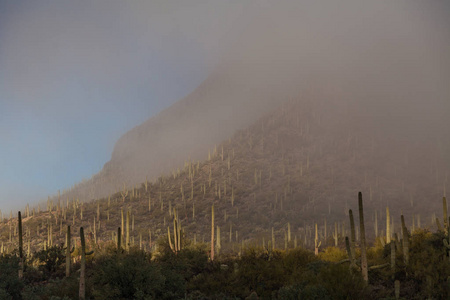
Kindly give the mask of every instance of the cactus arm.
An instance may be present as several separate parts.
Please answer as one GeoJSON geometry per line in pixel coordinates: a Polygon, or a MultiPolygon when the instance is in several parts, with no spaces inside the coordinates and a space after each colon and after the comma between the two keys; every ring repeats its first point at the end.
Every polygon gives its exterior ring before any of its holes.
{"type": "Polygon", "coordinates": [[[391,265],[389,264],[391,263],[386,263],[384,264],[371,266],[370,265],[369,270],[372,270],[384,268],[391,265]]]}
{"type": "Polygon", "coordinates": [[[175,251],[173,245],[171,241],[170,233],[170,229],[168,225],[168,239],[170,248],[174,253],[175,251]]]}

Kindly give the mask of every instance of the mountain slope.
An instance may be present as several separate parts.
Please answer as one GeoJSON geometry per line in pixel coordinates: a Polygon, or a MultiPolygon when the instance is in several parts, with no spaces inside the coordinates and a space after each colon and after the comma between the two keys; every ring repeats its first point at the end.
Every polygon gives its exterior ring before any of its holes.
{"type": "MultiPolygon", "coordinates": [[[[399,139],[396,133],[380,132],[357,113],[339,102],[327,100],[324,94],[322,98],[305,98],[285,101],[280,107],[267,114],[245,129],[237,131],[232,137],[210,149],[208,159],[204,161],[185,160],[184,168],[175,170],[170,174],[161,176],[154,182],[131,187],[123,186],[121,191],[106,198],[84,203],[75,199],[63,198],[50,204],[52,212],[40,212],[24,220],[24,225],[34,248],[41,247],[53,223],[54,242],[63,241],[65,225],[82,226],[92,233],[95,219],[97,237],[105,241],[110,239],[122,224],[121,218],[129,210],[133,228],[131,233],[136,245],[141,238],[147,246],[152,236],[152,245],[157,237],[166,234],[175,208],[187,236],[198,241],[208,241],[211,223],[211,208],[214,203],[216,223],[221,229],[224,250],[251,240],[270,240],[273,227],[277,246],[282,247],[284,238],[290,232],[292,245],[294,239],[306,246],[311,246],[311,235],[315,223],[319,224],[321,239],[331,239],[334,222],[338,222],[340,242],[348,230],[347,212],[351,208],[356,209],[356,192],[363,191],[368,235],[373,237],[375,216],[377,216],[379,235],[385,223],[385,206],[390,207],[394,222],[398,223],[400,213],[404,214],[409,226],[427,225],[432,213],[440,211],[442,195],[447,178],[448,162],[442,154],[449,147],[446,143],[429,144],[399,139]]],[[[3,241],[7,241],[10,232],[14,232],[15,222],[1,225],[3,241]]]]}
{"type": "Polygon", "coordinates": [[[274,96],[277,91],[281,92],[280,87],[269,91],[268,88],[261,88],[260,84],[249,79],[234,76],[226,71],[218,71],[206,79],[196,90],[186,97],[128,132],[119,139],[114,148],[110,161],[106,163],[102,171],[87,181],[77,185],[69,191],[65,191],[64,196],[75,197],[88,200],[106,195],[124,184],[134,184],[142,181],[146,178],[156,178],[159,174],[170,172],[173,168],[181,166],[185,158],[200,159],[205,158],[209,147],[232,135],[234,131],[249,125],[264,113],[273,108],[278,102],[274,96]],[[246,84],[238,83],[242,79],[246,84]]]}

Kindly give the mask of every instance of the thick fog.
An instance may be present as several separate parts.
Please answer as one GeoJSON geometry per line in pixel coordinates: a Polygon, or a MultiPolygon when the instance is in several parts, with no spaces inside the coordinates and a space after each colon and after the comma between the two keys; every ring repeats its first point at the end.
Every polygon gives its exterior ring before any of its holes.
{"type": "MultiPolygon", "coordinates": [[[[79,187],[86,198],[106,193],[117,188],[119,182],[136,183],[143,181],[147,175],[153,178],[181,165],[184,159],[204,159],[209,147],[232,135],[235,130],[250,124],[263,113],[288,99],[324,97],[320,90],[332,90],[325,100],[343,106],[355,119],[355,126],[422,142],[433,143],[450,135],[450,5],[445,1],[256,1],[178,2],[98,2],[79,8],[86,19],[79,19],[76,13],[71,21],[84,29],[76,34],[83,42],[87,35],[91,43],[72,54],[78,43],[77,39],[72,40],[63,55],[28,57],[27,64],[58,70],[71,77],[65,66],[81,66],[78,71],[110,93],[101,93],[98,102],[107,106],[112,101],[118,105],[113,118],[120,118],[120,110],[139,98],[142,103],[157,103],[152,106],[141,105],[148,117],[186,95],[184,99],[133,130],[118,141],[112,153],[112,159],[104,168],[102,177],[121,169],[120,177],[102,187],[79,187]],[[179,78],[173,75],[157,79],[165,69],[182,72],[179,78]],[[103,35],[104,28],[115,24],[116,28],[103,35]],[[135,90],[148,84],[152,89],[135,90]],[[121,97],[111,97],[116,91],[121,97]],[[161,84],[167,88],[157,90],[161,84]]],[[[9,88],[18,89],[22,81],[10,78],[39,78],[41,70],[31,68],[17,73],[1,74],[9,88]]],[[[36,105],[41,106],[50,91],[39,89],[45,86],[38,82],[35,89],[20,87],[19,99],[27,99],[29,94],[42,93],[36,105]]],[[[90,100],[73,99],[71,110],[83,112],[91,105],[90,100]]],[[[36,50],[46,52],[58,48],[60,36],[49,45],[36,50]]],[[[145,120],[143,110],[139,110],[134,126],[145,120]]],[[[97,90],[93,84],[91,92],[81,96],[91,97],[97,90]]],[[[55,13],[63,18],[68,6],[55,13]]],[[[109,116],[103,114],[98,123],[104,122],[109,116]]],[[[62,34],[73,35],[69,28],[62,34]]],[[[12,30],[6,33],[23,35],[12,30]]],[[[53,18],[51,22],[64,22],[53,18]]],[[[13,10],[8,17],[13,18],[13,10]]]]}
{"type": "Polygon", "coordinates": [[[332,102],[346,109],[354,120],[353,126],[360,128],[363,134],[385,134],[405,141],[424,142],[433,144],[447,135],[450,127],[447,116],[450,111],[449,90],[448,83],[450,78],[448,9],[443,3],[399,2],[383,2],[363,3],[359,1],[333,2],[258,2],[248,4],[241,15],[236,38],[228,45],[207,79],[190,95],[175,105],[123,137],[116,146],[111,163],[108,168],[121,161],[129,162],[121,166],[127,170],[121,180],[132,183],[147,175],[156,176],[180,166],[188,158],[205,159],[208,148],[232,135],[235,130],[249,125],[265,111],[288,99],[306,98],[332,102]],[[334,92],[324,97],[323,90],[334,92]]]}
{"type": "MultiPolygon", "coordinates": [[[[280,85],[284,91],[300,91],[299,87],[330,85],[338,87],[345,96],[340,100],[362,107],[373,117],[389,120],[395,119],[401,125],[413,126],[415,130],[414,123],[427,122],[427,129],[445,128],[443,122],[450,111],[449,84],[450,73],[449,46],[450,35],[449,6],[442,2],[398,1],[356,1],[334,2],[310,1],[312,2],[294,1],[285,5],[270,3],[255,8],[253,21],[241,31],[241,37],[222,64],[225,69],[232,64],[235,76],[243,76],[245,80],[254,80],[272,89],[280,85]]],[[[279,98],[287,96],[280,93],[279,98]]],[[[391,130],[396,128],[385,128],[391,130]]]]}

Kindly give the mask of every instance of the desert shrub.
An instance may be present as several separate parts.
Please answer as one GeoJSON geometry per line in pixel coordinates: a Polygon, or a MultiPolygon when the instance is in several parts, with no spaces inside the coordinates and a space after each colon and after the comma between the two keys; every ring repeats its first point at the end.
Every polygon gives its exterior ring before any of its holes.
{"type": "MultiPolygon", "coordinates": [[[[42,299],[44,294],[45,294],[46,288],[45,286],[37,285],[26,285],[21,292],[21,295],[23,299],[32,300],[38,300],[42,299]]],[[[1,297],[0,295],[0,299],[4,299],[1,297]]]]}
{"type": "Polygon", "coordinates": [[[214,298],[219,294],[232,296],[233,295],[238,295],[243,294],[241,285],[235,285],[236,279],[234,265],[235,263],[233,259],[228,260],[218,260],[208,263],[201,273],[192,277],[188,283],[188,293],[194,297],[208,297],[208,299],[214,298]]]}
{"type": "Polygon", "coordinates": [[[440,298],[448,295],[448,286],[447,279],[450,274],[450,266],[449,257],[447,256],[446,249],[443,245],[443,240],[446,236],[441,232],[433,233],[423,230],[419,230],[411,237],[410,250],[410,260],[409,265],[405,267],[405,275],[410,280],[415,281],[415,289],[411,287],[411,281],[409,287],[410,297],[419,294],[424,298],[440,298]]]}
{"type": "Polygon", "coordinates": [[[344,259],[348,258],[347,252],[343,249],[342,249],[335,247],[327,247],[324,252],[320,252],[319,255],[319,259],[326,261],[333,262],[338,262],[344,259]]]}
{"type": "Polygon", "coordinates": [[[92,295],[94,299],[164,299],[160,297],[164,292],[164,288],[166,279],[162,274],[158,266],[150,262],[149,256],[141,251],[134,250],[127,254],[118,252],[98,257],[95,261],[91,270],[92,290],[92,295]]]}
{"type": "MultiPolygon", "coordinates": [[[[23,299],[31,300],[46,299],[78,299],[79,285],[78,278],[74,277],[69,277],[71,278],[53,279],[49,280],[45,285],[37,284],[39,285],[33,284],[27,285],[22,291],[22,295],[23,299]]],[[[88,281],[86,287],[89,289],[90,285],[88,281]]],[[[90,295],[87,293],[88,297],[90,295]]]]}
{"type": "Polygon", "coordinates": [[[256,248],[249,248],[244,251],[241,257],[237,262],[238,265],[236,283],[244,287],[244,295],[238,295],[241,296],[247,296],[254,291],[262,298],[270,298],[272,291],[276,291],[283,286],[286,278],[283,261],[283,256],[281,252],[276,252],[260,251],[256,248]]]}
{"type": "Polygon", "coordinates": [[[278,298],[278,299],[289,300],[298,300],[302,299],[300,297],[302,291],[302,287],[300,284],[296,284],[294,285],[287,286],[280,288],[277,294],[278,298]]]}
{"type": "Polygon", "coordinates": [[[322,300],[328,300],[335,299],[337,298],[332,297],[324,287],[320,285],[307,285],[309,286],[305,286],[303,290],[301,291],[299,299],[322,300]]]}
{"type": "Polygon", "coordinates": [[[283,259],[284,269],[287,276],[287,283],[292,284],[299,282],[299,278],[306,272],[307,267],[310,263],[318,261],[318,258],[310,251],[301,248],[297,248],[288,251],[285,253],[283,259]]]}
{"type": "Polygon", "coordinates": [[[316,300],[314,299],[321,300],[328,300],[335,299],[330,296],[328,291],[321,285],[309,285],[305,286],[301,284],[296,284],[294,285],[287,286],[280,289],[277,294],[277,298],[281,300],[296,300],[309,299],[316,300]]]}
{"type": "Polygon", "coordinates": [[[321,268],[317,277],[317,284],[323,286],[332,297],[334,299],[364,299],[366,283],[364,281],[360,273],[349,270],[348,265],[335,264],[331,263],[321,268]]]}
{"type": "Polygon", "coordinates": [[[188,290],[196,290],[195,284],[188,287],[188,283],[195,277],[197,277],[202,273],[209,268],[208,257],[206,246],[206,244],[193,245],[190,240],[182,238],[182,250],[175,254],[170,248],[166,237],[158,240],[159,255],[157,255],[155,261],[159,266],[163,275],[166,279],[167,292],[166,296],[170,298],[183,297],[188,290]]]}
{"type": "Polygon", "coordinates": [[[19,264],[19,260],[17,256],[13,254],[0,256],[0,299],[22,299],[20,292],[23,287],[23,283],[18,277],[19,264]]]}
{"type": "Polygon", "coordinates": [[[64,270],[65,260],[65,251],[62,245],[56,245],[51,247],[46,250],[41,250],[35,253],[33,257],[29,260],[31,264],[38,264],[38,270],[42,272],[44,278],[55,278],[64,276],[65,268],[64,270]]]}

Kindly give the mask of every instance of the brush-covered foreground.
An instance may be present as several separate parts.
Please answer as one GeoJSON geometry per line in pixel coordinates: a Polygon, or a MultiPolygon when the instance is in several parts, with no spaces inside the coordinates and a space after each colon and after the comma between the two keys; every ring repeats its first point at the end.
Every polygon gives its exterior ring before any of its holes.
{"type": "MultiPolygon", "coordinates": [[[[272,250],[259,247],[247,247],[235,254],[218,255],[214,261],[209,261],[208,244],[197,244],[182,238],[182,249],[176,254],[170,249],[167,239],[159,239],[158,244],[159,253],[151,253],[132,248],[127,252],[111,242],[95,246],[94,254],[87,256],[86,277],[86,299],[395,299],[394,279],[400,282],[399,299],[447,299],[450,295],[450,262],[443,241],[446,237],[443,231],[432,233],[426,230],[417,230],[410,236],[409,265],[405,265],[401,243],[396,240],[395,266],[391,265],[391,244],[378,244],[368,250],[368,266],[390,263],[387,268],[369,270],[369,285],[365,283],[358,268],[350,270],[348,262],[341,262],[347,258],[346,250],[333,247],[327,248],[317,256],[311,251],[300,248],[286,250],[272,250]]],[[[26,259],[23,279],[18,279],[19,260],[15,252],[0,257],[0,299],[78,299],[80,266],[78,261],[73,265],[72,274],[65,278],[65,251],[62,245],[37,252],[26,259]]],[[[71,254],[74,259],[78,257],[77,249],[71,254]]],[[[95,245],[87,243],[90,251],[95,245]]]]}

